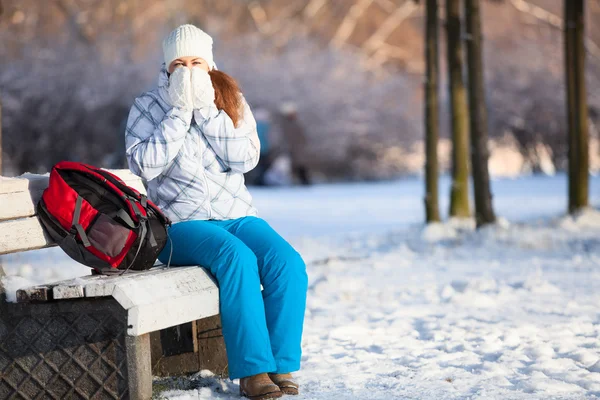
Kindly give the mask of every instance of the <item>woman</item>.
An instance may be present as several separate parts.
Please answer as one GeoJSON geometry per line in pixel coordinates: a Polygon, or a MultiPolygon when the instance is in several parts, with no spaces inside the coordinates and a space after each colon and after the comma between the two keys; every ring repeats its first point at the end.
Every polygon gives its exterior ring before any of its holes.
{"type": "Polygon", "coordinates": [[[220,289],[220,308],[231,379],[240,378],[240,394],[253,399],[281,398],[282,393],[298,395],[298,386],[289,374],[300,369],[301,339],[306,300],[307,278],[305,265],[299,254],[263,220],[258,217],[242,175],[257,166],[260,149],[255,120],[235,81],[224,73],[216,70],[212,52],[212,37],[193,25],[183,25],[172,31],[163,42],[164,66],[159,76],[158,88],[136,98],[128,119],[126,134],[126,153],[131,171],[148,182],[148,197],[155,202],[174,223],[169,230],[170,242],[158,258],[165,263],[171,258],[171,265],[201,265],[209,269],[218,282],[220,289]]]}

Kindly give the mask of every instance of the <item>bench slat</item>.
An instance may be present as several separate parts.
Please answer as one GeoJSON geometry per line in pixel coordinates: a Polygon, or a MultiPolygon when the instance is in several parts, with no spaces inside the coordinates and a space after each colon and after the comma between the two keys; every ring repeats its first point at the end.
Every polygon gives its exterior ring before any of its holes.
{"type": "Polygon", "coordinates": [[[27,217],[35,215],[36,211],[35,208],[37,203],[41,197],[44,189],[38,189],[40,190],[0,194],[0,221],[27,217]]]}
{"type": "Polygon", "coordinates": [[[89,275],[50,284],[53,294],[52,299],[57,300],[87,297],[100,297],[111,296],[115,287],[115,283],[122,282],[129,279],[137,279],[141,276],[163,275],[170,270],[161,265],[146,271],[141,272],[131,271],[126,274],[122,275],[117,274],[113,275],[89,275]]]}
{"type": "MultiPolygon", "coordinates": [[[[58,300],[87,297],[98,297],[96,296],[86,296],[86,287],[94,282],[94,281],[106,279],[108,276],[98,275],[92,275],[88,275],[69,280],[54,283],[52,288],[54,300],[58,300]]],[[[111,294],[109,293],[103,296],[108,296],[111,294]]]]}
{"type": "Polygon", "coordinates": [[[136,279],[142,274],[145,276],[159,275],[169,271],[171,269],[167,269],[163,266],[159,266],[140,273],[136,272],[132,272],[125,275],[104,276],[98,280],[91,281],[85,285],[84,289],[86,297],[95,297],[112,296],[115,287],[115,283],[124,281],[126,279],[136,279]]]}
{"type": "MultiPolygon", "coordinates": [[[[0,221],[19,218],[29,217],[35,215],[35,209],[38,202],[42,195],[43,191],[48,185],[48,176],[27,174],[21,177],[15,178],[0,178],[0,221]]],[[[127,170],[113,170],[109,172],[115,173],[118,176],[128,185],[143,193],[146,193],[141,179],[127,170]]]]}
{"type": "Polygon", "coordinates": [[[6,194],[20,192],[36,191],[45,189],[48,185],[49,174],[43,174],[45,175],[27,173],[17,177],[0,177],[0,194],[6,194]]]}
{"type": "Polygon", "coordinates": [[[184,267],[158,268],[154,271],[150,271],[137,275],[125,276],[112,282],[115,286],[112,295],[126,310],[144,304],[154,304],[158,301],[165,300],[175,297],[179,297],[186,296],[205,289],[215,287],[216,285],[213,279],[203,268],[196,266],[188,266],[184,267]]]}
{"type": "Polygon", "coordinates": [[[0,255],[16,252],[45,248],[55,245],[51,239],[47,237],[37,217],[31,217],[20,219],[0,222],[0,255]]]}
{"type": "Polygon", "coordinates": [[[48,286],[35,286],[37,287],[32,287],[24,289],[17,290],[16,298],[18,302],[24,302],[41,301],[39,302],[49,301],[51,297],[50,295],[51,293],[48,286]]]}
{"type": "Polygon", "coordinates": [[[53,299],[57,300],[59,299],[63,299],[84,298],[84,287],[80,284],[81,285],[63,286],[56,286],[52,288],[53,295],[53,299]]]}

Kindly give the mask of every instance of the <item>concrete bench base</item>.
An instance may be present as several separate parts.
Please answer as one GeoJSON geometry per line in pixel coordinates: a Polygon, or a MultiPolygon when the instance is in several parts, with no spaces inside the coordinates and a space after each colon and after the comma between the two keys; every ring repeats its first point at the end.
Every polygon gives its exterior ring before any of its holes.
{"type": "Polygon", "coordinates": [[[113,298],[102,298],[95,300],[77,300],[38,304],[3,304],[0,314],[0,399],[31,399],[35,398],[54,399],[150,399],[152,394],[151,356],[149,335],[127,336],[127,313],[113,298]]]}

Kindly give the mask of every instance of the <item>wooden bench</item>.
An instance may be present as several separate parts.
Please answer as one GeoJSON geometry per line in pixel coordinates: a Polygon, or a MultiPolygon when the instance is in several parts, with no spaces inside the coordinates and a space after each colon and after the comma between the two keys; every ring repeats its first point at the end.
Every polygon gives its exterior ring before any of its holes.
{"type": "MultiPolygon", "coordinates": [[[[152,395],[152,373],[162,376],[208,369],[223,375],[227,366],[223,340],[220,331],[218,289],[211,275],[198,266],[176,267],[156,266],[148,271],[116,276],[91,275],[65,281],[22,289],[17,292],[17,303],[7,303],[0,287],[0,399],[42,398],[63,399],[150,399],[152,395]]],[[[0,178],[0,255],[54,246],[35,217],[35,207],[48,183],[48,176],[27,174],[17,178],[0,178]]],[[[139,191],[146,192],[141,180],[126,170],[112,171],[139,191]]]]}

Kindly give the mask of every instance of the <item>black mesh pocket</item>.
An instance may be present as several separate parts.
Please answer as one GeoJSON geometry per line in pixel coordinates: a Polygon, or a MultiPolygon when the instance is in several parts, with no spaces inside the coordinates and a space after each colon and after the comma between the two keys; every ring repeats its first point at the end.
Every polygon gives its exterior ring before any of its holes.
{"type": "Polygon", "coordinates": [[[111,257],[115,257],[121,253],[125,246],[130,230],[104,214],[100,214],[90,228],[87,234],[90,243],[98,250],[111,257]]]}

